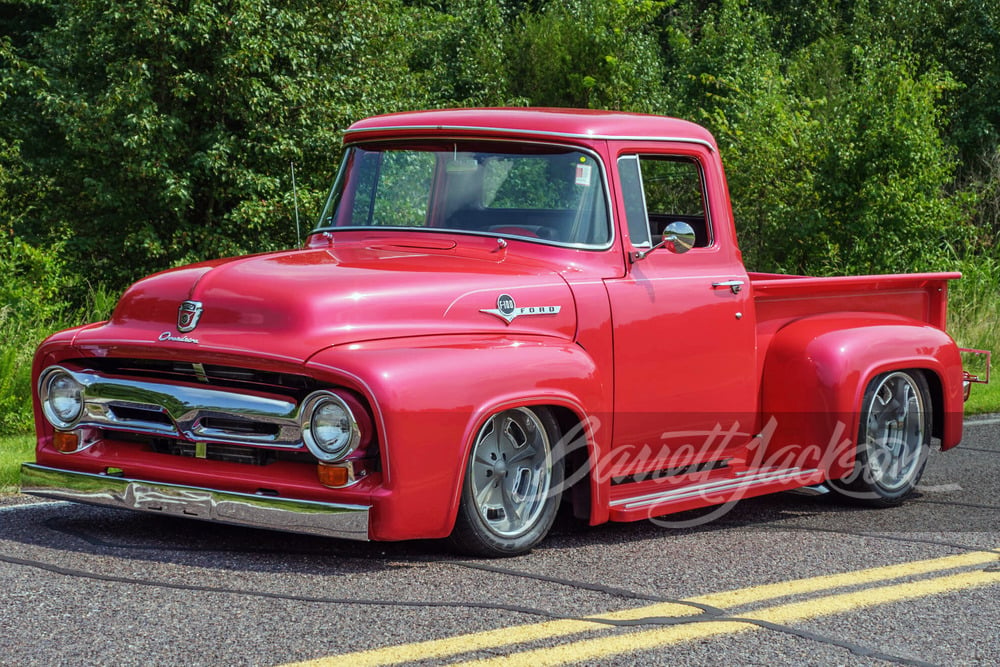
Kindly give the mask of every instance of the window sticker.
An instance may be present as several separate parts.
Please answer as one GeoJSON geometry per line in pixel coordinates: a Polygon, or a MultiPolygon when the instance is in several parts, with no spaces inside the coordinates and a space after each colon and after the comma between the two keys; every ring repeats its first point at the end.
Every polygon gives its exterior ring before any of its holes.
{"type": "Polygon", "coordinates": [[[587,164],[580,164],[576,166],[576,171],[575,184],[578,186],[590,187],[592,180],[592,166],[587,164]]]}

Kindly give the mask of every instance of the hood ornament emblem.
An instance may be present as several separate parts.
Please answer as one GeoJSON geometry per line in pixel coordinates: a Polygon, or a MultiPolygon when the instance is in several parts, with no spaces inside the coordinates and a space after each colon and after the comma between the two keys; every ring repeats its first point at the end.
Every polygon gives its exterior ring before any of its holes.
{"type": "Polygon", "coordinates": [[[186,333],[195,329],[202,314],[203,310],[203,306],[201,302],[188,300],[183,302],[178,309],[177,324],[177,330],[182,333],[186,333]]]}
{"type": "Polygon", "coordinates": [[[497,300],[497,307],[494,309],[481,309],[481,312],[497,316],[509,324],[516,318],[520,316],[541,315],[548,315],[557,314],[561,311],[561,306],[536,306],[518,307],[513,297],[507,294],[501,294],[497,300]]]}

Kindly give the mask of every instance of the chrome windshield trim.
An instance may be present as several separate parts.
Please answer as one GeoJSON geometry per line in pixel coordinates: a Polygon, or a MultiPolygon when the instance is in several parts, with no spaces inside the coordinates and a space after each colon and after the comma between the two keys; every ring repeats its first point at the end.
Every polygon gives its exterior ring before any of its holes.
{"type": "Polygon", "coordinates": [[[26,494],[93,505],[164,514],[228,524],[273,530],[364,541],[368,541],[369,506],[311,501],[239,493],[62,470],[25,462],[21,468],[21,491],[26,494]]]}
{"type": "Polygon", "coordinates": [[[200,441],[293,448],[302,448],[297,402],[210,388],[181,386],[135,379],[107,377],[94,372],[73,370],[61,367],[83,386],[84,411],[74,428],[91,427],[200,441]]]}
{"type": "MultiPolygon", "coordinates": [[[[598,164],[603,190],[603,198],[609,226],[609,239],[603,243],[574,243],[477,230],[466,230],[450,228],[352,225],[339,227],[322,225],[323,216],[330,205],[333,196],[331,190],[317,226],[309,233],[345,231],[400,231],[424,233],[443,233],[492,238],[511,238],[530,242],[534,244],[568,249],[603,252],[613,248],[617,239],[617,217],[612,198],[608,167],[599,153],[592,148],[575,144],[556,143],[543,141],[526,141],[513,138],[497,139],[460,136],[451,137],[447,136],[434,137],[435,140],[457,140],[476,141],[480,139],[497,143],[526,143],[563,148],[570,148],[587,154],[598,164]]],[[[345,148],[362,147],[370,143],[405,143],[413,140],[413,137],[401,137],[389,139],[372,139],[360,136],[356,141],[345,140],[345,148]]],[[[346,152],[340,164],[334,186],[338,183],[347,163],[347,156],[346,152]]],[[[447,127],[439,129],[453,129],[457,130],[478,128],[447,127]]],[[[563,135],[569,137],[585,135],[563,135]]],[[[370,131],[366,129],[358,132],[370,131]]]]}
{"type": "Polygon", "coordinates": [[[344,231],[388,232],[404,232],[442,234],[452,234],[456,235],[511,239],[526,241],[534,244],[575,250],[598,251],[605,251],[611,248],[614,244],[613,240],[606,244],[589,244],[561,242],[545,239],[485,231],[444,228],[389,226],[385,225],[375,226],[337,226],[320,227],[310,230],[312,234],[325,232],[334,233],[344,231]]]}
{"type": "Polygon", "coordinates": [[[401,125],[351,129],[345,132],[345,144],[351,142],[352,135],[383,132],[430,131],[459,132],[492,133],[505,134],[516,136],[549,136],[564,139],[580,139],[591,140],[690,143],[705,146],[711,151],[715,152],[715,146],[708,141],[691,137],[679,137],[667,136],[659,137],[641,136],[567,133],[534,129],[510,128],[502,128],[486,126],[458,125],[401,125]]]}

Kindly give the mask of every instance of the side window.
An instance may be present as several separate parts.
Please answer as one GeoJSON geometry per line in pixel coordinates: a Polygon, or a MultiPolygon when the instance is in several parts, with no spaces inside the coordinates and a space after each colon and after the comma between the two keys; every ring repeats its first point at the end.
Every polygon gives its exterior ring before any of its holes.
{"type": "Polygon", "coordinates": [[[643,247],[659,243],[666,226],[675,221],[682,221],[692,226],[696,235],[695,247],[706,247],[712,244],[711,223],[706,212],[702,174],[699,164],[693,158],[665,156],[630,155],[619,158],[618,165],[630,236],[634,246],[643,247]]]}
{"type": "Polygon", "coordinates": [[[650,229],[643,190],[638,156],[624,156],[619,159],[618,163],[619,175],[623,196],[630,238],[634,247],[649,247],[651,243],[650,229]]]}

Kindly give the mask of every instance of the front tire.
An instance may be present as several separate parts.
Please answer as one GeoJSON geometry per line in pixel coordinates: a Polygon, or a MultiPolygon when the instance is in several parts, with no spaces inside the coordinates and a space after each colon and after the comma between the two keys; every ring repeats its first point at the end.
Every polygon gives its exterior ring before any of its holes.
{"type": "Polygon", "coordinates": [[[564,469],[564,461],[553,457],[552,448],[559,435],[558,426],[549,412],[543,408],[518,407],[501,411],[490,417],[479,431],[473,444],[466,469],[459,509],[451,540],[458,550],[469,554],[493,557],[512,556],[528,551],[543,539],[551,527],[559,505],[564,469]]]}
{"type": "Polygon", "coordinates": [[[931,428],[931,401],[927,381],[920,371],[894,371],[879,375],[871,381],[863,397],[857,449],[854,472],[844,479],[830,481],[829,486],[834,492],[850,501],[873,507],[887,507],[899,505],[912,494],[922,475],[930,448],[931,428]]]}

